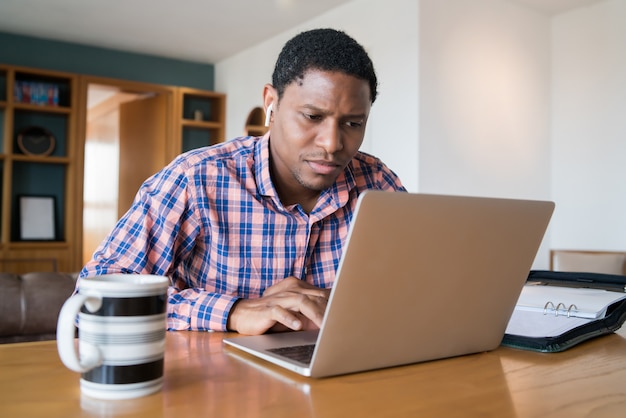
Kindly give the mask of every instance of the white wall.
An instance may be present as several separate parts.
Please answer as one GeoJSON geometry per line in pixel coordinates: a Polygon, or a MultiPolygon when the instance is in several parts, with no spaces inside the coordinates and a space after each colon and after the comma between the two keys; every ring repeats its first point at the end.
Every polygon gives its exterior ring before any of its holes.
{"type": "Polygon", "coordinates": [[[610,0],[553,18],[505,0],[355,0],[238,55],[216,64],[216,89],[227,93],[228,137],[241,135],[248,111],[261,104],[262,86],[270,80],[275,60],[283,44],[296,33],[313,27],[333,27],[345,30],[365,46],[374,61],[381,84],[380,96],[373,108],[363,149],[380,157],[399,174],[409,191],[556,200],[558,206],[533,268],[548,268],[548,248],[579,248],[626,249],[626,164],[621,163],[626,153],[626,0],[610,0]]]}
{"type": "Polygon", "coordinates": [[[275,61],[284,43],[299,32],[317,27],[330,27],[345,31],[365,47],[374,63],[379,81],[379,95],[372,109],[362,150],[377,155],[401,177],[405,186],[412,191],[417,191],[418,129],[418,41],[417,36],[418,6],[416,0],[355,0],[329,12],[244,52],[216,64],[216,90],[227,93],[227,138],[239,136],[243,133],[246,118],[251,108],[262,105],[262,91],[264,84],[270,83],[275,61]]]}
{"type": "Polygon", "coordinates": [[[626,251],[626,0],[612,0],[557,16],[553,23],[553,81],[552,85],[553,105],[552,143],[553,147],[553,197],[557,204],[557,213],[553,222],[552,247],[626,251]]]}
{"type": "Polygon", "coordinates": [[[507,2],[488,0],[422,0],[420,27],[420,135],[419,188],[421,192],[540,198],[550,198],[549,93],[550,67],[549,18],[507,2]]]}

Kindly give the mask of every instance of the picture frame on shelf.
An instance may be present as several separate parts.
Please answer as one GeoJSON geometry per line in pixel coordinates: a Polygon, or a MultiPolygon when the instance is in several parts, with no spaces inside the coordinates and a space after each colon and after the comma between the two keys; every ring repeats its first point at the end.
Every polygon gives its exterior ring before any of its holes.
{"type": "Polygon", "coordinates": [[[53,241],[56,239],[55,214],[56,200],[54,196],[38,195],[20,195],[18,198],[19,212],[20,232],[19,237],[21,241],[53,241]]]}

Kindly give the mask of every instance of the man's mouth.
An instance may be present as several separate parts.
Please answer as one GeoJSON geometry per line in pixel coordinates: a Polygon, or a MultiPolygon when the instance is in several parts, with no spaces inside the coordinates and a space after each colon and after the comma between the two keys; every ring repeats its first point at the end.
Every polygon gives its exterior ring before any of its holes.
{"type": "Polygon", "coordinates": [[[320,160],[314,161],[307,161],[312,170],[317,174],[323,175],[327,175],[331,174],[335,172],[340,168],[339,164],[332,162],[320,160]]]}

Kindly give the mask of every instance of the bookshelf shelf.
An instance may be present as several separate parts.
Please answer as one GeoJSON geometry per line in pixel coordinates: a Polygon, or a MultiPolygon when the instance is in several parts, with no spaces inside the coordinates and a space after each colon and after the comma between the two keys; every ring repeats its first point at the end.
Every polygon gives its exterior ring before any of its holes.
{"type": "Polygon", "coordinates": [[[178,113],[180,117],[178,120],[179,127],[177,131],[179,135],[180,152],[185,152],[197,148],[213,145],[225,141],[225,95],[219,93],[187,88],[178,88],[178,113]]]}

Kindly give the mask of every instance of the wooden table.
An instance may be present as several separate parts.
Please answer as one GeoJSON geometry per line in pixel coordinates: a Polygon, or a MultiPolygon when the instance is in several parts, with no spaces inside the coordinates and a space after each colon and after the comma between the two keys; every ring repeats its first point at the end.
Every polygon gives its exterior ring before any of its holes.
{"type": "Polygon", "coordinates": [[[80,395],[79,375],[66,369],[58,359],[55,341],[0,345],[0,417],[74,417],[78,416],[191,417],[398,417],[432,416],[451,417],[622,417],[626,416],[626,330],[621,330],[616,334],[595,339],[563,353],[543,354],[500,347],[495,351],[389,369],[316,380],[297,376],[223,346],[222,340],[227,333],[171,332],[167,334],[164,388],[160,393],[133,400],[101,401],[80,395]]]}

